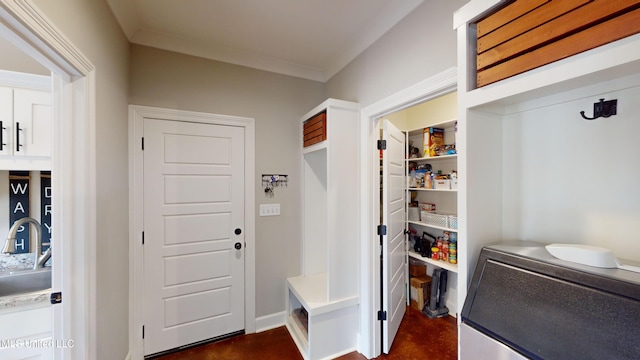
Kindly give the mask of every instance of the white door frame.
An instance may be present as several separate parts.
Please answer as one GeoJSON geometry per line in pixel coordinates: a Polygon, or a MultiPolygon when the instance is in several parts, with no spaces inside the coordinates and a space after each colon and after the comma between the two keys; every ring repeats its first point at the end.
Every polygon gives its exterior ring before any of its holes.
{"type": "Polygon", "coordinates": [[[381,329],[377,321],[377,311],[381,309],[380,296],[379,239],[375,232],[380,218],[380,185],[379,150],[376,149],[376,143],[379,138],[378,123],[381,117],[443,95],[455,91],[457,84],[457,69],[453,67],[362,109],[361,114],[362,130],[360,136],[360,142],[361,174],[368,174],[361,190],[361,208],[364,209],[361,218],[361,243],[360,260],[361,264],[360,277],[360,336],[357,350],[368,358],[375,358],[381,354],[381,329]]]}
{"type": "Polygon", "coordinates": [[[56,342],[67,343],[73,341],[73,347],[54,347],[53,352],[54,359],[96,359],[96,292],[95,277],[96,230],[95,109],[95,67],[54,25],[34,4],[26,0],[0,0],[0,31],[5,38],[52,72],[53,115],[52,186],[54,190],[53,213],[53,233],[54,241],[52,254],[54,265],[52,272],[53,291],[62,291],[63,299],[62,304],[53,306],[53,337],[56,342]]]}
{"type": "Polygon", "coordinates": [[[143,229],[143,154],[141,150],[140,152],[144,118],[149,118],[210,124],[244,127],[245,131],[245,205],[245,253],[245,333],[254,333],[256,329],[255,308],[255,155],[255,120],[251,118],[221,115],[134,105],[129,105],[129,240],[130,244],[129,283],[129,333],[130,347],[129,358],[133,360],[143,359],[144,351],[142,335],[143,317],[143,251],[141,236],[143,229]]]}
{"type": "Polygon", "coordinates": [[[96,228],[95,109],[95,67],[55,26],[30,0],[0,0],[0,31],[1,35],[52,72],[53,115],[52,186],[54,190],[53,213],[53,262],[52,279],[53,291],[63,291],[63,300],[61,304],[53,306],[53,336],[55,343],[68,344],[73,343],[73,347],[53,347],[53,359],[96,359],[96,289],[95,278],[96,228]]]}

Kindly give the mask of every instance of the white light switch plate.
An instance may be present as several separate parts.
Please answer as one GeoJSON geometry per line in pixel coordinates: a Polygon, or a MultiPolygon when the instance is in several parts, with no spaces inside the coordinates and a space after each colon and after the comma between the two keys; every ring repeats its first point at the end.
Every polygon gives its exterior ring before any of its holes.
{"type": "Polygon", "coordinates": [[[280,204],[260,204],[260,216],[276,216],[280,215],[280,204]]]}

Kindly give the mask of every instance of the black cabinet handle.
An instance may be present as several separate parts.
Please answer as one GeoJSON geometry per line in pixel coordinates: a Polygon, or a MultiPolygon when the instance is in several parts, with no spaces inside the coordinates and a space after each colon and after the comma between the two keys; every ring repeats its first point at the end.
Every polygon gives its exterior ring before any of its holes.
{"type": "Polygon", "coordinates": [[[4,142],[3,136],[4,132],[3,130],[7,129],[3,126],[3,122],[1,121],[0,121],[0,151],[4,150],[4,142]]]}
{"type": "Polygon", "coordinates": [[[16,122],[16,152],[19,152],[22,145],[20,143],[20,131],[23,131],[20,128],[19,122],[16,122]]]}

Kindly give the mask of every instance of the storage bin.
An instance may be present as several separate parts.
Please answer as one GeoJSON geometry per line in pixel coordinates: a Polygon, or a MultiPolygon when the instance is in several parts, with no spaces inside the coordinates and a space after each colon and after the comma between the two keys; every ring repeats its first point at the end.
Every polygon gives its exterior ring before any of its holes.
{"type": "Polygon", "coordinates": [[[439,214],[430,212],[423,212],[425,211],[421,212],[421,221],[426,224],[436,226],[443,227],[447,227],[448,225],[448,215],[439,214]]]}
{"type": "Polygon", "coordinates": [[[420,211],[432,212],[436,211],[436,204],[430,203],[419,203],[420,211]]]}
{"type": "Polygon", "coordinates": [[[408,220],[411,221],[420,221],[420,216],[418,207],[408,207],[408,220]]]}
{"type": "Polygon", "coordinates": [[[426,275],[426,271],[427,269],[426,264],[425,264],[421,262],[410,259],[409,268],[410,276],[415,277],[423,276],[426,275]]]}
{"type": "Polygon", "coordinates": [[[411,288],[410,286],[411,307],[420,311],[422,311],[424,307],[428,302],[430,297],[431,283],[431,277],[426,275],[425,276],[415,277],[411,278],[410,282],[411,288]]]}
{"type": "Polygon", "coordinates": [[[448,218],[448,227],[452,229],[458,229],[458,221],[457,216],[453,215],[449,215],[448,218]]]}
{"type": "Polygon", "coordinates": [[[441,190],[447,190],[451,188],[450,185],[450,180],[448,179],[437,179],[435,180],[434,181],[434,189],[441,190]]]}

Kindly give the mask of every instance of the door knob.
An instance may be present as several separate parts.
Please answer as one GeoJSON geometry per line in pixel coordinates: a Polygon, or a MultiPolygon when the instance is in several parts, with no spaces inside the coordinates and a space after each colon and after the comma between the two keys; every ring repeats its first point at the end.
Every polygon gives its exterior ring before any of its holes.
{"type": "Polygon", "coordinates": [[[242,248],[242,244],[240,242],[236,242],[234,246],[236,250],[240,250],[242,248]]]}
{"type": "Polygon", "coordinates": [[[234,232],[236,235],[240,235],[242,231],[240,228],[236,228],[234,232]]]}

